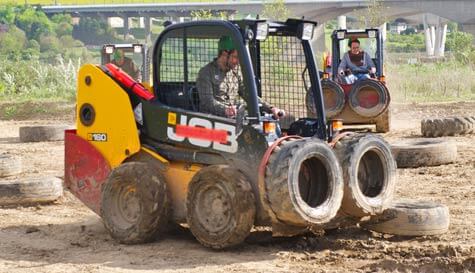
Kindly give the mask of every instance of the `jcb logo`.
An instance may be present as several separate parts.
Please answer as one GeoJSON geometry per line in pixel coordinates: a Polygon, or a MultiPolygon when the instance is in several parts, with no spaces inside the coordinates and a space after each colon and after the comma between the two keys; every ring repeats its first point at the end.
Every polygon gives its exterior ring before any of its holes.
{"type": "Polygon", "coordinates": [[[105,133],[89,133],[87,138],[89,142],[90,141],[105,142],[107,141],[107,134],[105,133]]]}
{"type": "Polygon", "coordinates": [[[216,150],[232,153],[237,152],[238,146],[236,138],[236,127],[231,125],[217,122],[212,123],[211,121],[197,117],[193,117],[188,120],[188,118],[185,114],[180,116],[180,123],[177,124],[176,113],[169,112],[168,117],[168,121],[169,125],[175,125],[173,126],[168,126],[167,131],[167,135],[171,140],[182,142],[186,139],[188,139],[189,143],[193,145],[206,148],[211,147],[216,150]]]}

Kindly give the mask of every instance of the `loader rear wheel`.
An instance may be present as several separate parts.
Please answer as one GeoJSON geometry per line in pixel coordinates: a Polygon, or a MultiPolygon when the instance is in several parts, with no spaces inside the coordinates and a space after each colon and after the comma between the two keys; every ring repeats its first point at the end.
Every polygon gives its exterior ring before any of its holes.
{"type": "Polygon", "coordinates": [[[104,186],[102,193],[101,215],[106,228],[114,239],[121,243],[128,244],[134,244],[152,241],[159,233],[165,229],[168,222],[169,206],[169,202],[165,180],[162,175],[148,164],[137,162],[126,162],[113,170],[104,186]]]}
{"type": "Polygon", "coordinates": [[[189,186],[187,198],[187,221],[191,231],[198,241],[205,246],[217,249],[232,247],[243,242],[249,234],[254,222],[256,212],[254,195],[249,181],[239,170],[225,165],[213,165],[201,169],[193,178],[189,186]]]}
{"type": "Polygon", "coordinates": [[[392,199],[395,187],[395,182],[396,164],[391,152],[389,144],[380,137],[372,134],[359,134],[344,138],[335,146],[335,150],[340,161],[343,170],[344,188],[344,195],[341,209],[346,214],[357,217],[362,217],[368,215],[373,215],[382,212],[390,203],[392,199]]]}

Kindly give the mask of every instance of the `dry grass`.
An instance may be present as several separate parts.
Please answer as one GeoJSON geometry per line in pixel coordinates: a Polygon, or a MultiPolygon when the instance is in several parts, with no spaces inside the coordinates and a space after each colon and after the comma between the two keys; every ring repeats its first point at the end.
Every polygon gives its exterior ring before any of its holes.
{"type": "Polygon", "coordinates": [[[387,61],[385,66],[385,70],[387,77],[388,87],[394,100],[398,102],[424,102],[447,101],[460,101],[475,100],[475,76],[474,65],[464,65],[451,60],[444,62],[436,63],[396,64],[387,61]]]}

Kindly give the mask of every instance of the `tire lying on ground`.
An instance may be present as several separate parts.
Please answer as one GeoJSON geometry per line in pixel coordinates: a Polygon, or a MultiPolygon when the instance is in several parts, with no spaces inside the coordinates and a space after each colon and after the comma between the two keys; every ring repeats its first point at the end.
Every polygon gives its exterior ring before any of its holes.
{"type": "Polygon", "coordinates": [[[15,175],[21,173],[22,169],[22,162],[21,158],[8,155],[9,154],[0,154],[0,178],[15,175]]]}
{"type": "Polygon", "coordinates": [[[421,120],[421,134],[426,137],[433,137],[450,136],[459,135],[470,134],[475,132],[475,117],[450,117],[446,118],[433,118],[425,119],[421,120]]]}
{"type": "Polygon", "coordinates": [[[389,205],[392,200],[396,183],[395,178],[396,164],[391,153],[390,146],[385,140],[378,136],[370,134],[357,134],[345,137],[335,145],[335,150],[341,165],[343,171],[344,191],[344,195],[340,214],[356,217],[361,217],[381,213],[389,205]]]}
{"type": "Polygon", "coordinates": [[[394,157],[396,160],[398,168],[415,168],[425,166],[434,166],[452,163],[455,162],[457,155],[457,148],[455,144],[448,141],[432,139],[411,139],[398,142],[391,145],[391,149],[394,157]]]}
{"type": "Polygon", "coordinates": [[[393,202],[390,207],[381,214],[371,218],[369,221],[361,224],[363,228],[377,232],[396,235],[409,236],[436,235],[445,233],[448,230],[450,222],[450,217],[448,208],[444,205],[429,201],[407,200],[398,200],[400,201],[393,202]]]}
{"type": "Polygon", "coordinates": [[[51,141],[55,141],[64,140],[64,130],[72,128],[70,126],[62,125],[45,125],[43,126],[24,126],[19,128],[19,138],[21,142],[34,142],[51,141]]]}
{"type": "Polygon", "coordinates": [[[61,197],[63,193],[63,189],[62,180],[56,177],[23,177],[19,178],[14,178],[0,179],[0,205],[28,205],[46,203],[54,201],[61,197]]]}

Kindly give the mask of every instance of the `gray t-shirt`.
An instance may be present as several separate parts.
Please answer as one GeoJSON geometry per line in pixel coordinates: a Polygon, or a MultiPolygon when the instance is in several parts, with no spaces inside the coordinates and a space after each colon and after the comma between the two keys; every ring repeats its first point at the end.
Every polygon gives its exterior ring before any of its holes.
{"type": "MultiPolygon", "coordinates": [[[[216,58],[215,60],[209,63],[200,69],[196,82],[196,84],[199,96],[199,111],[220,116],[226,116],[225,113],[226,108],[231,105],[235,105],[242,100],[240,98],[244,91],[244,87],[241,74],[238,67],[232,70],[226,71],[221,70],[218,65],[216,58]]],[[[263,106],[264,111],[269,111],[272,106],[259,99],[259,101],[263,106]]]]}

